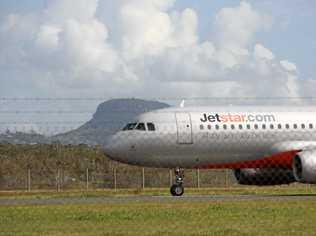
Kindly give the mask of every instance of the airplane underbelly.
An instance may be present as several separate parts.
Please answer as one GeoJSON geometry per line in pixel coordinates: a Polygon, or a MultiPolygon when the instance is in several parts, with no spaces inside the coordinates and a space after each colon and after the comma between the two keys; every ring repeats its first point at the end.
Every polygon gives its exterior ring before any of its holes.
{"type": "Polygon", "coordinates": [[[152,146],[146,150],[142,150],[138,153],[135,153],[135,158],[140,158],[139,164],[154,167],[164,167],[169,168],[176,167],[193,168],[199,165],[204,165],[212,163],[217,164],[253,160],[261,157],[265,154],[265,150],[270,146],[265,143],[251,145],[248,143],[241,143],[222,140],[218,140],[215,142],[195,142],[192,144],[179,144],[175,142],[170,142],[162,148],[160,145],[152,146]]]}

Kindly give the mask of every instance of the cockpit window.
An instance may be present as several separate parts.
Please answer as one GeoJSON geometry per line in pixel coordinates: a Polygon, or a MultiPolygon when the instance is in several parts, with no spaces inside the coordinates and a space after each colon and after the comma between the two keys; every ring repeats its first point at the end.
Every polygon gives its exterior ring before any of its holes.
{"type": "Polygon", "coordinates": [[[155,125],[152,123],[147,123],[148,131],[155,131],[156,129],[155,130],[155,125]]]}
{"type": "Polygon", "coordinates": [[[126,125],[123,129],[123,131],[133,130],[137,124],[138,123],[130,123],[126,125]]]}
{"type": "Polygon", "coordinates": [[[146,130],[145,123],[138,123],[137,127],[136,125],[136,130],[146,131],[144,130],[146,130]]]}

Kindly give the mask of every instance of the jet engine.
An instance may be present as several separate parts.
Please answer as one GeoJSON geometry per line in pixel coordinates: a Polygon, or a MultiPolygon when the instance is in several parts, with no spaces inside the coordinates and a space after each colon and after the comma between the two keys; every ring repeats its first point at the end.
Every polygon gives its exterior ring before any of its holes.
{"type": "Polygon", "coordinates": [[[269,186],[274,185],[290,184],[296,181],[294,176],[292,170],[284,169],[238,169],[233,171],[236,179],[239,184],[244,185],[269,186]]]}
{"type": "Polygon", "coordinates": [[[293,162],[293,171],[296,181],[303,183],[314,184],[316,184],[316,150],[307,150],[299,153],[294,157],[293,162]]]}

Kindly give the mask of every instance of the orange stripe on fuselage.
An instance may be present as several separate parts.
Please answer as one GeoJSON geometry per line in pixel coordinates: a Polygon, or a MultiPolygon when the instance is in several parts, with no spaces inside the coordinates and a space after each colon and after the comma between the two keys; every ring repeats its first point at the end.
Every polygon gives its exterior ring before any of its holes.
{"type": "Polygon", "coordinates": [[[293,150],[295,151],[284,152],[280,153],[261,159],[253,161],[248,161],[232,163],[224,164],[211,164],[197,167],[197,168],[206,169],[244,169],[251,168],[249,169],[256,168],[282,168],[291,169],[292,167],[292,161],[294,157],[301,150],[293,150]]]}

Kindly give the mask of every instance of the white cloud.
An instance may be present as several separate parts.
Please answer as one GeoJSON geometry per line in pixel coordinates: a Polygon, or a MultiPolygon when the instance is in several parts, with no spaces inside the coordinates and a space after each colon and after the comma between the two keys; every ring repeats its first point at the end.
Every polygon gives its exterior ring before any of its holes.
{"type": "Polygon", "coordinates": [[[44,13],[45,20],[51,22],[63,24],[65,20],[71,19],[81,23],[89,21],[94,18],[98,5],[98,0],[76,0],[75,2],[72,0],[53,0],[48,2],[48,6],[44,13]]]}
{"type": "Polygon", "coordinates": [[[108,32],[105,26],[100,22],[94,19],[87,23],[80,24],[79,22],[74,20],[70,20],[65,23],[63,31],[60,36],[60,48],[62,52],[64,52],[68,62],[74,64],[69,66],[78,67],[79,70],[86,69],[97,70],[107,72],[113,72],[115,68],[116,64],[116,53],[107,42],[108,32]]]}
{"type": "Polygon", "coordinates": [[[297,72],[297,68],[295,64],[286,60],[281,60],[283,61],[280,61],[281,66],[286,70],[290,72],[297,72]]]}
{"type": "Polygon", "coordinates": [[[62,30],[60,27],[52,25],[43,25],[45,26],[41,26],[37,36],[37,42],[36,42],[39,46],[44,48],[45,49],[50,49],[52,50],[57,49],[57,48],[59,44],[59,34],[60,34],[62,30]]]}
{"type": "Polygon", "coordinates": [[[174,9],[175,0],[119,0],[115,1],[79,0],[75,2],[71,0],[51,0],[44,12],[35,12],[30,15],[9,15],[0,27],[0,42],[4,50],[0,50],[0,66],[5,69],[5,84],[0,91],[6,93],[9,85],[14,86],[19,81],[27,80],[32,90],[24,92],[22,86],[16,95],[24,94],[51,94],[65,97],[82,95],[89,96],[132,96],[165,97],[210,96],[214,95],[229,96],[282,96],[298,94],[300,90],[297,76],[292,73],[297,70],[296,65],[286,60],[278,61],[276,55],[262,43],[258,43],[257,32],[268,31],[272,24],[272,18],[252,7],[248,2],[242,1],[238,6],[222,8],[215,16],[211,38],[204,41],[200,39],[198,31],[198,12],[189,8],[182,11],[174,9]],[[112,17],[100,17],[100,12],[103,15],[112,17]]]}
{"type": "Polygon", "coordinates": [[[271,25],[271,20],[269,17],[254,10],[250,4],[246,2],[241,2],[238,7],[230,8],[224,8],[220,10],[216,16],[215,23],[216,32],[217,44],[224,48],[237,48],[242,49],[246,48],[254,39],[255,34],[259,31],[263,29],[268,29],[271,25]]]}
{"type": "Polygon", "coordinates": [[[230,68],[237,66],[244,63],[249,55],[250,55],[249,48],[254,40],[257,32],[268,29],[272,24],[271,18],[254,10],[250,4],[246,2],[241,2],[239,6],[232,8],[224,8],[219,11],[216,16],[214,26],[214,34],[216,46],[220,50],[218,54],[218,59],[223,67],[230,68]]]}
{"type": "Polygon", "coordinates": [[[171,44],[170,39],[170,35],[172,32],[172,24],[170,16],[165,12],[161,11],[155,4],[152,5],[148,3],[141,4],[140,1],[132,1],[122,5],[120,12],[120,16],[122,25],[123,52],[126,57],[134,57],[146,55],[155,55],[160,53],[166,47],[171,44]]]}
{"type": "Polygon", "coordinates": [[[275,57],[273,53],[268,49],[264,47],[264,46],[260,44],[256,44],[255,47],[254,52],[254,56],[256,60],[268,60],[270,61],[275,59],[275,57]]]}

